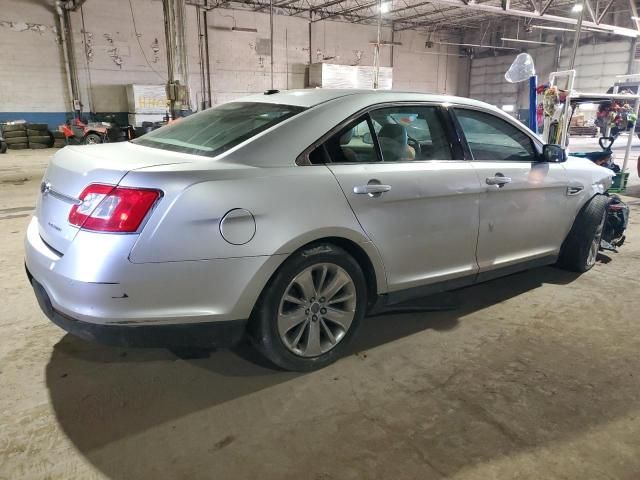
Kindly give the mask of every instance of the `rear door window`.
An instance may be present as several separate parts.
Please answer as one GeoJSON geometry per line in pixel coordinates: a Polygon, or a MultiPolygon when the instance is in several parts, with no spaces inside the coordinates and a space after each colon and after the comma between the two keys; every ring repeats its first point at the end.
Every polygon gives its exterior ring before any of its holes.
{"type": "Polygon", "coordinates": [[[453,158],[450,142],[444,124],[444,120],[437,106],[399,106],[375,110],[370,113],[384,162],[390,162],[436,160],[449,160],[453,158]]]}
{"type": "Polygon", "coordinates": [[[310,162],[313,164],[328,162],[335,163],[370,163],[379,161],[378,155],[372,134],[368,117],[365,115],[352,122],[332,136],[320,146],[315,149],[309,156],[310,162]]]}
{"type": "Polygon", "coordinates": [[[151,132],[132,142],[146,146],[166,150],[212,157],[218,155],[289,118],[305,110],[301,107],[268,103],[248,102],[231,102],[198,113],[151,132]]]}

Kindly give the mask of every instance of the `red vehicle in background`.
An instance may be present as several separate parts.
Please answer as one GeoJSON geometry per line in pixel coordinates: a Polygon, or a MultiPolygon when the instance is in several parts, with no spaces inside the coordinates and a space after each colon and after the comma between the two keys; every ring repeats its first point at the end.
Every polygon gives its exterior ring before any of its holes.
{"type": "Polygon", "coordinates": [[[63,133],[68,144],[95,144],[111,142],[126,141],[135,138],[134,132],[132,126],[121,127],[108,122],[84,122],[77,117],[65,124],[59,126],[59,130],[63,133]]]}

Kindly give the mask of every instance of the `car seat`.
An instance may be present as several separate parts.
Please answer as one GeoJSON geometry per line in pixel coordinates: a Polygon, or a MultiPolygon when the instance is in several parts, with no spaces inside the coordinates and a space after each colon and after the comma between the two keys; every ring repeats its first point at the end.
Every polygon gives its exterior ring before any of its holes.
{"type": "Polygon", "coordinates": [[[384,161],[403,161],[415,159],[415,151],[408,144],[408,134],[406,128],[399,124],[385,124],[380,130],[378,134],[378,139],[383,156],[384,161]]]}
{"type": "Polygon", "coordinates": [[[355,129],[351,128],[341,135],[339,139],[340,148],[345,158],[345,161],[351,163],[358,162],[358,158],[355,152],[350,148],[346,146],[350,143],[353,137],[354,130],[355,129]]]}

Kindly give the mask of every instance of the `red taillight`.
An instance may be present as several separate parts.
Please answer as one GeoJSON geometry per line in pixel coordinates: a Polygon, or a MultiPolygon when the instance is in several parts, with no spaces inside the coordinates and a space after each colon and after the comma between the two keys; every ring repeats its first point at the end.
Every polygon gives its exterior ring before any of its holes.
{"type": "Polygon", "coordinates": [[[91,184],[83,190],[80,196],[81,204],[73,206],[69,215],[69,222],[84,229],[96,231],[125,233],[126,232],[135,232],[155,202],[160,197],[161,192],[157,190],[130,188],[99,184],[91,184]]]}

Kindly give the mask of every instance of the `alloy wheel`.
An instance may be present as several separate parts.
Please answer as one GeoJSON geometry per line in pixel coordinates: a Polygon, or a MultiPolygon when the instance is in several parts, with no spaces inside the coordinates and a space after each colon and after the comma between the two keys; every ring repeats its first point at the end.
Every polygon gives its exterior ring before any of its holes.
{"type": "Polygon", "coordinates": [[[606,213],[602,219],[597,228],[590,248],[589,253],[587,260],[587,265],[590,267],[595,264],[598,252],[599,252],[601,240],[604,228],[606,217],[606,213]]]}
{"type": "Polygon", "coordinates": [[[306,268],[296,275],[286,289],[279,305],[277,324],[278,332],[283,343],[292,353],[304,357],[315,357],[326,353],[335,347],[345,336],[354,320],[356,308],[356,289],[352,278],[344,269],[334,263],[319,263],[306,268]]]}

